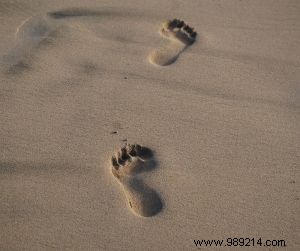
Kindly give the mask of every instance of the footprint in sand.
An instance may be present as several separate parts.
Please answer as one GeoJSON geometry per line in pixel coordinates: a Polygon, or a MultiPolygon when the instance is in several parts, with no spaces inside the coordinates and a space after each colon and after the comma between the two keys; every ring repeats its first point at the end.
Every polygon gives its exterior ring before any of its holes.
{"type": "Polygon", "coordinates": [[[30,62],[32,57],[33,51],[37,49],[42,43],[47,41],[54,34],[56,30],[56,26],[51,23],[46,17],[38,15],[32,16],[23,21],[17,29],[15,35],[15,44],[13,48],[3,57],[5,65],[8,67],[8,73],[16,73],[21,72],[30,68],[30,62]]]}
{"type": "Polygon", "coordinates": [[[158,194],[152,189],[145,184],[142,180],[137,177],[137,173],[138,174],[142,172],[151,170],[155,166],[155,162],[153,152],[149,148],[143,147],[137,144],[134,145],[126,144],[126,146],[121,148],[118,152],[115,153],[111,160],[112,168],[112,172],[124,189],[125,194],[129,204],[129,206],[136,214],[140,216],[149,217],[154,215],[161,211],[162,207],[162,202],[158,194]]]}
{"type": "Polygon", "coordinates": [[[176,61],[181,52],[182,52],[189,46],[194,43],[196,38],[197,34],[194,29],[187,25],[184,21],[176,19],[171,20],[173,21],[168,21],[163,24],[160,30],[160,34],[165,38],[170,40],[169,44],[161,48],[153,50],[149,55],[149,61],[153,64],[163,66],[169,65],[176,61]]]}

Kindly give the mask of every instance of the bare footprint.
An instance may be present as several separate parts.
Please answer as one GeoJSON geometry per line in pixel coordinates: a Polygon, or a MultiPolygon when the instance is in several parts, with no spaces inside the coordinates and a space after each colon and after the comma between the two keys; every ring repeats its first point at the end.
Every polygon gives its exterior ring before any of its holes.
{"type": "Polygon", "coordinates": [[[111,159],[112,169],[113,174],[124,188],[124,191],[130,207],[136,214],[140,216],[149,217],[154,215],[161,211],[162,207],[162,202],[158,194],[154,190],[149,187],[141,180],[137,176],[138,173],[149,170],[153,168],[155,164],[153,153],[149,148],[143,147],[137,144],[133,145],[129,144],[119,150],[111,159]]]}
{"type": "Polygon", "coordinates": [[[190,45],[194,43],[196,38],[197,34],[194,29],[187,25],[184,21],[176,19],[171,20],[173,21],[167,21],[163,24],[161,30],[160,28],[160,33],[163,37],[168,38],[171,42],[167,46],[157,49],[153,50],[149,55],[149,61],[153,64],[163,66],[169,65],[176,61],[181,52],[182,52],[190,45]]]}

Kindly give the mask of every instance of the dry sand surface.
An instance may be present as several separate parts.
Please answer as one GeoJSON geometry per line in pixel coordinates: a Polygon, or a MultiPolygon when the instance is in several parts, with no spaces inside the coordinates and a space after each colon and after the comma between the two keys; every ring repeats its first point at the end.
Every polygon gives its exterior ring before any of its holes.
{"type": "MultiPolygon", "coordinates": [[[[236,250],[300,250],[299,151],[300,1],[278,0],[193,0],[179,1],[163,0],[141,1],[134,0],[52,1],[24,0],[0,0],[0,230],[0,250],[199,250],[193,240],[209,239],[252,238],[266,240],[285,240],[287,247],[237,247],[236,250]]],[[[200,250],[232,250],[230,247],[213,247],[200,250]]]]}

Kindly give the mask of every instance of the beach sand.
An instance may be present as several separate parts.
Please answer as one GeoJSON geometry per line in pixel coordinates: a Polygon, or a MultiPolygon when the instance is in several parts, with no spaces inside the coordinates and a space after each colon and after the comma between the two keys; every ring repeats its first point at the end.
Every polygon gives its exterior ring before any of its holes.
{"type": "MultiPolygon", "coordinates": [[[[299,157],[300,1],[246,1],[230,0],[226,1],[198,0],[181,1],[161,0],[144,1],[130,0],[72,1],[0,0],[0,250],[199,250],[193,241],[204,239],[223,239],[225,244],[227,238],[261,238],[263,245],[236,248],[251,250],[300,250],[299,157]],[[176,40],[164,37],[160,31],[164,21],[178,18],[196,30],[197,36],[195,42],[180,47],[176,40]],[[119,159],[126,144],[140,144],[151,152],[151,160],[155,165],[147,170],[146,159],[124,155],[127,162],[119,159]],[[263,246],[266,240],[285,240],[286,248],[263,246]],[[122,163],[112,163],[112,156],[122,163]],[[112,174],[114,164],[119,173],[112,174]],[[126,182],[119,179],[120,175],[127,177],[126,182]],[[135,167],[145,171],[137,173],[135,167]]],[[[229,250],[233,247],[205,247],[200,250],[229,250]]]]}

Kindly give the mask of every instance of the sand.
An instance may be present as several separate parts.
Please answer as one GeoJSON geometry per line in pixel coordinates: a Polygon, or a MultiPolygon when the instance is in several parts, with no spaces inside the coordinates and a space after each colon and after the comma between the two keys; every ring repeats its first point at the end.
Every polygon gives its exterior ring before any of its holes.
{"type": "MultiPolygon", "coordinates": [[[[161,0],[145,1],[129,0],[73,1],[1,0],[0,5],[0,227],[0,250],[199,250],[193,240],[209,239],[250,238],[266,240],[285,240],[286,248],[260,246],[235,248],[251,250],[300,250],[299,163],[300,1],[230,1],[199,0],[179,1],[161,0]],[[178,18],[196,30],[197,36],[194,43],[187,45],[163,36],[161,28],[165,21],[178,18]],[[112,156],[121,156],[121,149],[127,144],[138,144],[151,150],[155,168],[145,165],[146,160],[137,156],[121,157],[122,181],[113,175],[112,156]],[[127,160],[142,161],[133,167],[127,160]],[[139,173],[130,172],[136,168],[146,170],[139,173]],[[151,57],[154,51],[162,54],[151,57]]],[[[229,250],[229,247],[201,247],[201,250],[229,250]]]]}
{"type": "Polygon", "coordinates": [[[162,66],[166,66],[174,63],[182,52],[183,52],[191,45],[196,41],[197,33],[196,31],[182,20],[176,19],[172,19],[174,20],[169,20],[165,21],[160,29],[160,35],[164,38],[169,40],[168,44],[159,48],[155,49],[149,53],[148,58],[149,62],[155,65],[162,66]]]}

